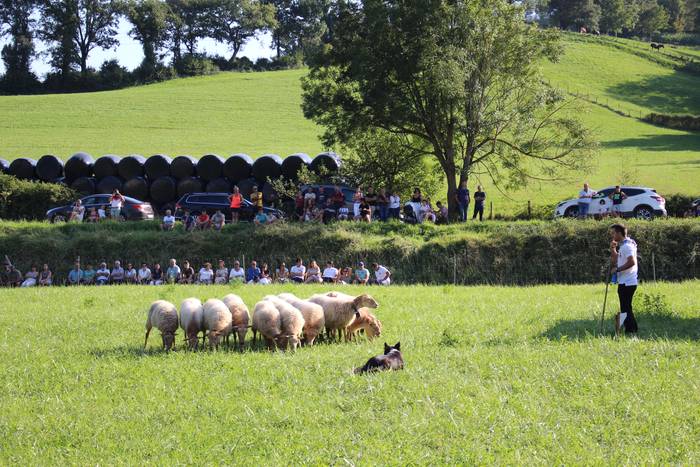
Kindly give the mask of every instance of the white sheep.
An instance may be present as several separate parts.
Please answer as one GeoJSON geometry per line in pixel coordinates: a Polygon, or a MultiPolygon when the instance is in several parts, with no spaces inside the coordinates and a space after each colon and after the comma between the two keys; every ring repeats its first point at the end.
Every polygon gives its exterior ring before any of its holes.
{"type": "Polygon", "coordinates": [[[330,339],[338,330],[338,338],[341,339],[344,331],[352,322],[356,315],[359,314],[359,309],[363,307],[370,308],[376,308],[380,305],[369,295],[365,294],[355,297],[338,292],[330,292],[326,294],[315,294],[307,300],[322,306],[324,310],[325,326],[327,335],[330,339]]]}
{"type": "Polygon", "coordinates": [[[203,318],[203,307],[201,301],[196,298],[188,298],[183,300],[180,307],[180,325],[185,334],[185,340],[188,342],[189,348],[194,350],[198,348],[198,335],[200,331],[204,340],[205,332],[203,318]]]}
{"type": "Polygon", "coordinates": [[[266,342],[268,349],[272,350],[275,346],[281,334],[281,323],[280,314],[274,303],[268,300],[263,300],[255,304],[252,319],[253,342],[255,343],[257,339],[257,334],[259,331],[266,342]]]}
{"type": "Polygon", "coordinates": [[[163,348],[167,351],[175,348],[175,336],[178,326],[177,308],[171,303],[164,300],[157,300],[151,304],[148,314],[146,324],[146,330],[144,348],[145,350],[151,329],[154,327],[160,331],[162,336],[163,348]]]}
{"type": "Polygon", "coordinates": [[[225,296],[222,300],[226,305],[231,313],[232,317],[232,332],[235,344],[237,338],[240,350],[244,349],[245,338],[248,331],[250,320],[249,310],[241,298],[237,295],[231,293],[225,296]]]}
{"type": "Polygon", "coordinates": [[[279,298],[286,301],[301,311],[305,322],[303,330],[305,345],[313,345],[316,338],[323,332],[325,325],[325,320],[323,308],[321,305],[311,302],[307,300],[303,300],[290,293],[283,293],[278,295],[279,298]]]}
{"type": "Polygon", "coordinates": [[[210,348],[218,348],[222,338],[226,338],[231,333],[232,320],[232,316],[227,306],[220,299],[209,299],[203,304],[204,320],[204,327],[207,332],[210,348]]]}
{"type": "Polygon", "coordinates": [[[289,345],[294,352],[300,342],[300,337],[303,331],[305,321],[301,311],[286,301],[274,295],[269,295],[263,298],[273,303],[276,307],[280,315],[280,328],[281,334],[277,340],[277,344],[280,349],[285,350],[289,345]]]}

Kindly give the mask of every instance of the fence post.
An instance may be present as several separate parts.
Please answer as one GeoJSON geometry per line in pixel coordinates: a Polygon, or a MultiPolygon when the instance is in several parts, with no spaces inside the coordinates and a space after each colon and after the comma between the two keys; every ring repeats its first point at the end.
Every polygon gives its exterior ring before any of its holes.
{"type": "Polygon", "coordinates": [[[652,254],[652,265],[653,277],[653,281],[656,282],[656,277],[655,260],[655,256],[653,251],[652,254]]]}
{"type": "Polygon", "coordinates": [[[527,206],[528,214],[528,219],[531,219],[531,200],[528,200],[528,208],[527,206]]]}
{"type": "Polygon", "coordinates": [[[245,256],[243,253],[242,258],[242,266],[245,271],[246,266],[245,265],[245,256]]]}
{"type": "Polygon", "coordinates": [[[492,220],[493,218],[493,203],[491,200],[490,205],[489,216],[489,220],[492,220]]]}

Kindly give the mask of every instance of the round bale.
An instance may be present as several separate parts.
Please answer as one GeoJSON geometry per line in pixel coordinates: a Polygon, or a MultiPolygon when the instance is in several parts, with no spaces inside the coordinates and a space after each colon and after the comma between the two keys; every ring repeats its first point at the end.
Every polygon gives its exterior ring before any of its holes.
{"type": "Polygon", "coordinates": [[[166,155],[156,154],[147,159],[144,165],[144,169],[147,177],[151,180],[156,180],[157,178],[169,176],[171,175],[171,167],[172,159],[166,155]]]}
{"type": "Polygon", "coordinates": [[[135,198],[139,200],[147,200],[149,196],[149,185],[148,180],[144,177],[134,177],[124,182],[122,189],[123,194],[130,197],[135,198]]]}
{"type": "Polygon", "coordinates": [[[258,182],[263,183],[269,180],[279,178],[282,174],[281,170],[282,160],[280,156],[273,154],[266,154],[254,161],[253,168],[253,176],[258,182]]]}
{"type": "Polygon", "coordinates": [[[253,160],[251,157],[246,154],[239,153],[232,155],[225,160],[223,171],[224,176],[234,183],[236,183],[243,179],[250,178],[252,174],[253,160]]]}
{"type": "Polygon", "coordinates": [[[290,155],[283,160],[281,168],[282,176],[287,179],[296,181],[298,178],[298,174],[302,167],[306,166],[308,168],[312,162],[311,158],[308,154],[302,153],[297,153],[290,155]]]}
{"type": "Polygon", "coordinates": [[[122,158],[118,164],[118,175],[127,180],[136,177],[145,176],[144,166],[146,159],[140,155],[130,155],[122,158]]]}
{"type": "Polygon", "coordinates": [[[108,154],[100,157],[96,160],[93,166],[93,170],[94,174],[97,179],[101,179],[110,176],[119,176],[118,166],[122,158],[116,155],[108,154]]]}
{"type": "Polygon", "coordinates": [[[204,191],[204,184],[199,177],[186,177],[178,182],[177,187],[177,197],[180,198],[185,195],[191,193],[198,193],[204,191]]]}
{"type": "Polygon", "coordinates": [[[195,176],[196,174],[197,161],[194,157],[187,155],[182,155],[174,158],[171,163],[170,166],[171,175],[177,179],[182,180],[186,178],[195,176]]]}
{"type": "Polygon", "coordinates": [[[64,167],[63,161],[54,155],[43,155],[38,161],[36,165],[36,174],[40,180],[47,182],[52,182],[63,177],[64,167]]]}
{"type": "Polygon", "coordinates": [[[161,177],[152,182],[150,189],[151,200],[160,205],[174,201],[177,194],[177,184],[175,179],[171,177],[161,177]]]}
{"type": "Polygon", "coordinates": [[[232,187],[231,182],[227,179],[222,177],[211,181],[207,184],[206,191],[210,193],[232,193],[232,187]]]}
{"type": "Polygon", "coordinates": [[[97,187],[97,180],[93,177],[79,177],[70,184],[71,188],[79,193],[84,196],[95,194],[97,187]]]}
{"type": "Polygon", "coordinates": [[[72,182],[81,177],[93,177],[93,169],[94,161],[91,155],[83,152],[78,152],[70,157],[65,163],[64,170],[65,175],[68,182],[72,182]]]}
{"type": "Polygon", "coordinates": [[[207,154],[198,161],[197,168],[197,172],[200,178],[208,182],[216,179],[222,177],[224,161],[220,156],[213,154],[207,154]]]}
{"type": "Polygon", "coordinates": [[[36,174],[36,160],[27,158],[20,158],[13,160],[10,164],[8,173],[20,179],[31,180],[35,178],[36,174]]]}
{"type": "Polygon", "coordinates": [[[116,189],[122,191],[123,181],[121,178],[114,176],[108,176],[98,180],[96,189],[96,193],[105,194],[110,194],[116,189]]]}
{"type": "Polygon", "coordinates": [[[321,175],[337,173],[340,169],[341,163],[340,157],[334,152],[325,152],[317,155],[311,163],[310,167],[316,174],[321,175]]]}

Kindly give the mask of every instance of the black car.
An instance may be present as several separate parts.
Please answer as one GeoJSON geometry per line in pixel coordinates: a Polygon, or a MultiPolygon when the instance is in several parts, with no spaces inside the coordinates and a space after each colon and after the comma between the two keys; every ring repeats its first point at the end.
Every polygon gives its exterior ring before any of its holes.
{"type": "MultiPolygon", "coordinates": [[[[185,209],[189,210],[191,214],[197,215],[206,210],[209,215],[213,214],[218,208],[229,219],[231,215],[231,212],[229,199],[230,193],[191,193],[183,196],[177,203],[175,207],[175,217],[181,219],[185,209]]],[[[239,220],[248,221],[252,221],[254,217],[257,213],[257,209],[252,202],[244,198],[242,202],[239,214],[239,220]]],[[[279,219],[284,218],[283,212],[277,209],[269,207],[262,208],[267,215],[273,215],[279,219]]]]}
{"type": "MultiPolygon", "coordinates": [[[[124,201],[120,216],[120,220],[154,220],[154,211],[150,203],[138,200],[130,197],[124,196],[124,201]]],[[[95,194],[81,198],[81,202],[85,209],[83,221],[87,221],[91,208],[106,207],[106,211],[109,216],[110,194],[95,194]]],[[[57,207],[47,211],[46,216],[50,222],[64,222],[68,220],[73,209],[73,205],[67,205],[65,206],[57,207]]]]}

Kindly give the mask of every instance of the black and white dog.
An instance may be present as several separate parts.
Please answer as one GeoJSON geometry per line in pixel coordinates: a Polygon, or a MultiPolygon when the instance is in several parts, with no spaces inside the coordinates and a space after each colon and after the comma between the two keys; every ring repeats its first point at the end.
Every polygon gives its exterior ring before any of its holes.
{"type": "Polygon", "coordinates": [[[404,365],[404,361],[400,349],[400,342],[397,342],[394,346],[390,346],[384,343],[384,354],[370,358],[364,366],[354,369],[354,373],[359,374],[369,372],[379,371],[398,370],[403,369],[404,365]]]}

